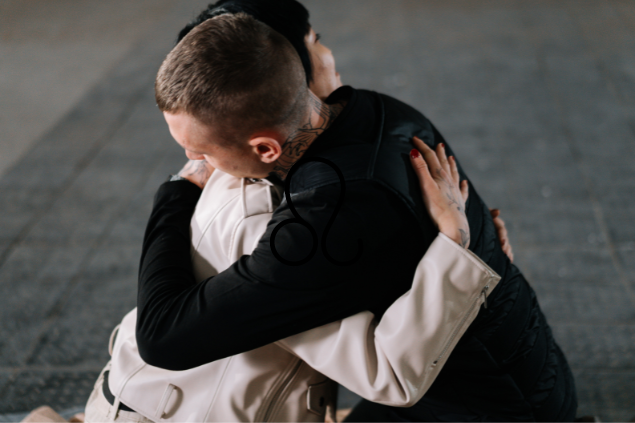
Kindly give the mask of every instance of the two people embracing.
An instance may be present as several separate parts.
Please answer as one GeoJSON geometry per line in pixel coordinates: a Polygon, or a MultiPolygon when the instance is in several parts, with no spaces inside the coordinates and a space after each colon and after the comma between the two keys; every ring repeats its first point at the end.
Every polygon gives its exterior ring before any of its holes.
{"type": "Polygon", "coordinates": [[[577,406],[573,376],[538,304],[535,293],[511,259],[511,250],[502,222],[489,210],[462,168],[450,146],[427,118],[405,103],[380,93],[342,86],[332,55],[309,24],[309,12],[295,0],[222,0],[211,5],[179,34],[179,42],[161,65],[155,84],[157,102],[173,135],[191,161],[158,189],[145,236],[140,265],[137,308],[127,315],[111,338],[112,358],[98,378],[86,408],[86,421],[322,421],[333,417],[336,381],[364,397],[346,421],[573,421],[577,406]]]}

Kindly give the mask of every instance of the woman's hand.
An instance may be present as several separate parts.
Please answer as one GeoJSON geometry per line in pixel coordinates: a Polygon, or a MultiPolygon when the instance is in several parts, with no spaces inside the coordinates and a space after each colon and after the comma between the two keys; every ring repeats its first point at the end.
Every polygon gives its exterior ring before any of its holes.
{"type": "Polygon", "coordinates": [[[490,209],[490,213],[494,223],[501,246],[504,252],[512,263],[514,258],[512,248],[508,238],[508,233],[506,229],[504,221],[500,217],[500,210],[496,209],[490,209]]]}
{"type": "Polygon", "coordinates": [[[180,176],[188,180],[203,189],[205,185],[209,179],[214,169],[206,160],[189,160],[183,168],[177,175],[180,176]]]}
{"type": "Polygon", "coordinates": [[[460,178],[454,157],[448,159],[443,144],[437,146],[436,152],[430,148],[416,136],[413,141],[416,148],[412,150],[410,156],[413,167],[419,178],[425,204],[429,214],[441,232],[465,248],[469,247],[470,237],[469,225],[465,212],[465,203],[468,197],[468,186],[467,181],[460,182],[460,178]]]}

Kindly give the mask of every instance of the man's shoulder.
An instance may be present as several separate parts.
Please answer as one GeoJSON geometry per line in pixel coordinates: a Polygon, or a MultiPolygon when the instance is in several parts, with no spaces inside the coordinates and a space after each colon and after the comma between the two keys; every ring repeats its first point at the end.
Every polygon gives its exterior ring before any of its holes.
{"type": "Polygon", "coordinates": [[[373,98],[382,102],[384,107],[384,112],[396,113],[400,113],[402,118],[414,118],[428,120],[422,112],[418,110],[413,106],[388,94],[377,92],[372,90],[360,89],[354,89],[358,96],[365,97],[370,99],[373,98]]]}
{"type": "MultiPolygon", "coordinates": [[[[413,106],[403,101],[389,95],[370,90],[347,87],[353,93],[358,103],[372,103],[378,120],[376,131],[381,134],[381,140],[380,144],[385,147],[391,144],[396,140],[399,142],[405,140],[410,146],[410,139],[415,135],[424,140],[432,143],[434,139],[433,126],[429,119],[420,111],[413,106]]],[[[381,155],[376,158],[382,160],[381,155]]],[[[375,145],[378,152],[379,146],[375,145]]],[[[371,148],[370,144],[367,148],[371,148]]]]}
{"type": "Polygon", "coordinates": [[[230,231],[244,220],[259,215],[270,215],[279,204],[280,196],[278,189],[269,180],[257,180],[251,181],[235,177],[216,169],[206,185],[202,193],[191,220],[191,236],[194,247],[205,237],[218,237],[222,233],[230,231]]]}
{"type": "MultiPolygon", "coordinates": [[[[285,221],[298,223],[300,219],[321,233],[328,227],[334,224],[333,231],[342,233],[357,232],[371,234],[390,232],[405,222],[410,222],[414,217],[400,196],[386,185],[372,179],[358,179],[342,183],[336,180],[309,189],[298,193],[290,193],[290,201],[285,197],[280,205],[274,212],[269,225],[272,229],[285,221]]],[[[303,225],[292,225],[299,229],[303,225]]]]}

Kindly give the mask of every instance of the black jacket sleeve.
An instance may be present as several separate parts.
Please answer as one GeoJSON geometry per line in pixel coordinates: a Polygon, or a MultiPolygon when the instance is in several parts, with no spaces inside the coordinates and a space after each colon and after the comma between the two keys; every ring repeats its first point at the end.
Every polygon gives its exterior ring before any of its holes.
{"type": "Polygon", "coordinates": [[[272,232],[282,222],[295,217],[285,201],[278,207],[253,253],[242,257],[228,269],[201,283],[195,283],[191,262],[189,224],[201,190],[187,181],[166,182],[159,188],[145,235],[139,275],[137,341],[141,357],[150,365],[172,370],[183,370],[253,349],[365,310],[379,314],[410,287],[416,266],[425,249],[416,223],[389,192],[364,181],[347,184],[347,197],[339,213],[333,218],[339,186],[327,186],[291,197],[293,204],[300,215],[315,231],[317,238],[306,227],[299,224],[286,224],[276,233],[273,245],[280,258],[295,262],[308,256],[315,248],[315,254],[303,265],[284,264],[272,250],[272,232]],[[357,256],[361,239],[361,257],[351,265],[343,266],[331,260],[345,261],[357,256]],[[324,234],[330,219],[333,224],[324,234]]]}

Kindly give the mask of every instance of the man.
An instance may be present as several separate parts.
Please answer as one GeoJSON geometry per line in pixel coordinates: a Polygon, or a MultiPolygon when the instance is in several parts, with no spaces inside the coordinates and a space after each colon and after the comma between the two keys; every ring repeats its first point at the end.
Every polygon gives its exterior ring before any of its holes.
{"type": "MultiPolygon", "coordinates": [[[[379,317],[410,285],[415,266],[437,231],[425,216],[415,174],[404,164],[415,134],[431,146],[442,142],[442,137],[422,115],[397,100],[344,86],[323,102],[308,92],[299,60],[292,47],[278,34],[245,15],[223,15],[197,26],[167,57],[156,79],[157,100],[173,135],[191,159],[205,159],[214,167],[238,177],[264,178],[269,174],[290,183],[290,194],[276,211],[255,250],[215,277],[195,285],[187,248],[188,239],[177,222],[188,221],[201,189],[186,181],[161,186],[146,235],[140,271],[137,330],[139,350],[146,363],[174,370],[183,370],[258,347],[367,309],[379,317]],[[324,159],[335,164],[342,174],[338,175],[324,159]],[[293,165],[293,176],[286,180],[293,165]]],[[[427,395],[411,409],[391,409],[397,420],[459,420],[475,418],[514,420],[563,420],[575,417],[576,400],[571,374],[526,281],[501,250],[488,210],[472,187],[466,210],[471,229],[455,235],[504,278],[457,347],[427,395]]]]}

